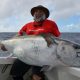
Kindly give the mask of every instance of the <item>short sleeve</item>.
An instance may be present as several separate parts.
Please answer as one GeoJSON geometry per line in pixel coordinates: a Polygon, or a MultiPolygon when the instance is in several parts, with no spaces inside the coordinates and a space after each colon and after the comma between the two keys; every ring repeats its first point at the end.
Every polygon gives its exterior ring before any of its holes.
{"type": "Polygon", "coordinates": [[[53,20],[52,22],[52,34],[57,37],[59,37],[61,33],[60,32],[57,25],[53,20]]]}
{"type": "Polygon", "coordinates": [[[25,33],[27,29],[27,24],[23,26],[18,33],[19,35],[23,35],[24,31],[25,33]]]}

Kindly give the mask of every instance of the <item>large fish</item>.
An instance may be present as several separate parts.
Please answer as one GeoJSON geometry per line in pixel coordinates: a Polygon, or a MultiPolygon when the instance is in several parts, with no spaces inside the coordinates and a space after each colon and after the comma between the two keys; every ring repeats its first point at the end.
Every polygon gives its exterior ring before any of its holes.
{"type": "Polygon", "coordinates": [[[23,37],[19,37],[7,40],[1,41],[0,44],[3,44],[8,51],[10,53],[11,53],[17,57],[22,61],[28,64],[32,65],[43,66],[47,65],[51,67],[60,66],[69,66],[76,67],[80,67],[80,45],[76,43],[65,40],[58,38],[50,36],[48,36],[48,40],[49,39],[51,43],[48,47],[48,42],[46,41],[45,36],[41,37],[43,36],[21,36],[23,37]]]}

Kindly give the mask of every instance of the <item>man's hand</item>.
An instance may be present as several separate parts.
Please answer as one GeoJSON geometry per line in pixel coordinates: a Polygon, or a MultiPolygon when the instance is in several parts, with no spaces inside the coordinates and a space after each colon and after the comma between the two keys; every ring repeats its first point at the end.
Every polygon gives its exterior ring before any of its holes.
{"type": "Polygon", "coordinates": [[[49,37],[45,37],[45,39],[47,43],[48,48],[51,44],[53,44],[51,40],[50,41],[49,37]]]}
{"type": "Polygon", "coordinates": [[[15,35],[11,38],[17,38],[21,36],[18,34],[15,35]]]}
{"type": "Polygon", "coordinates": [[[7,50],[4,45],[5,44],[0,44],[0,49],[4,51],[8,51],[7,50]]]}
{"type": "Polygon", "coordinates": [[[51,34],[41,34],[44,38],[47,43],[48,48],[51,44],[53,44],[52,40],[50,38],[51,34]]]}

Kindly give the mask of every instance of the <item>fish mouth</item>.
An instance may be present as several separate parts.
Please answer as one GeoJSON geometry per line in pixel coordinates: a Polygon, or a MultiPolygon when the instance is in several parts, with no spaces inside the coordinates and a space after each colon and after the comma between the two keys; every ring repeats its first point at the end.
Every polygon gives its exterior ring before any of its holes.
{"type": "Polygon", "coordinates": [[[0,49],[4,51],[8,51],[5,46],[4,44],[0,44],[0,49]]]}

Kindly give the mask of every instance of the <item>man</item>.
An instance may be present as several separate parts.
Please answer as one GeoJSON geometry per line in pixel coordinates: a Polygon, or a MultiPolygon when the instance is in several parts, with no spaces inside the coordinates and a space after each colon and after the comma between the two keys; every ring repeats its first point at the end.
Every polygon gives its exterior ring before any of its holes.
{"type": "MultiPolygon", "coordinates": [[[[40,5],[39,6],[33,7],[31,10],[31,15],[33,16],[34,20],[33,22],[28,23],[24,25],[18,33],[19,36],[23,36],[24,34],[24,33],[28,35],[37,35],[44,34],[48,34],[48,33],[53,35],[54,36],[58,37],[60,34],[60,33],[57,26],[55,22],[47,19],[49,17],[49,13],[50,14],[48,9],[40,5]]],[[[13,65],[11,69],[10,75],[11,74],[14,80],[23,80],[23,77],[26,72],[32,67],[32,80],[45,80],[45,76],[43,72],[42,70],[41,72],[42,67],[30,65],[24,63],[19,60],[16,60],[13,65]]]]}

